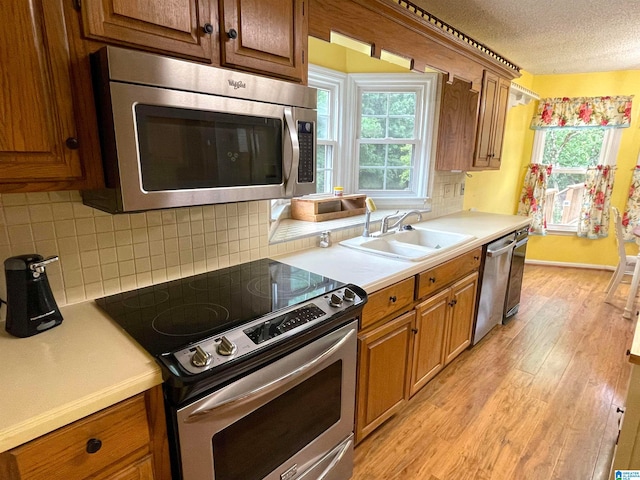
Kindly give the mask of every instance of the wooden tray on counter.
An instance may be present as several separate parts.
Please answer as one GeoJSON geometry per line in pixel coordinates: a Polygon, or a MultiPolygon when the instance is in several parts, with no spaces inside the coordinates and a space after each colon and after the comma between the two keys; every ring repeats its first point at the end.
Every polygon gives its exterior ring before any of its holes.
{"type": "Polygon", "coordinates": [[[366,195],[362,194],[352,194],[341,196],[326,196],[295,198],[291,199],[291,216],[293,219],[317,222],[347,217],[365,213],[366,209],[365,205],[366,195]]]}

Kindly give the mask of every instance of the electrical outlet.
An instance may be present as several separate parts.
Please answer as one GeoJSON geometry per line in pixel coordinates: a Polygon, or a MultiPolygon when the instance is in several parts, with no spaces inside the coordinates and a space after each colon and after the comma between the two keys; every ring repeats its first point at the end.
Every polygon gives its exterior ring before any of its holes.
{"type": "Polygon", "coordinates": [[[445,198],[449,198],[453,197],[453,185],[451,184],[445,184],[443,188],[443,197],[445,198]]]}

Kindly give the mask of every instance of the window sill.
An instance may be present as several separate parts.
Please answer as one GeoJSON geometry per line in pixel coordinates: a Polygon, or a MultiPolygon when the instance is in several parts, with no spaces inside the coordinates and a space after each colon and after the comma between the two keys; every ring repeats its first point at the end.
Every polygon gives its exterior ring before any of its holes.
{"type": "Polygon", "coordinates": [[[577,236],[577,228],[573,227],[550,226],[547,226],[547,235],[566,236],[577,236]]]}
{"type": "MultiPolygon", "coordinates": [[[[271,245],[318,235],[323,232],[328,231],[336,232],[350,229],[363,228],[365,221],[365,215],[357,215],[355,216],[321,222],[313,222],[290,219],[282,219],[272,226],[273,230],[268,241],[271,245]]],[[[370,226],[372,231],[377,231],[383,217],[395,213],[396,209],[391,210],[377,210],[371,214],[370,226]]],[[[425,214],[429,210],[423,210],[425,214]]],[[[362,230],[357,233],[361,234],[362,230]]]]}

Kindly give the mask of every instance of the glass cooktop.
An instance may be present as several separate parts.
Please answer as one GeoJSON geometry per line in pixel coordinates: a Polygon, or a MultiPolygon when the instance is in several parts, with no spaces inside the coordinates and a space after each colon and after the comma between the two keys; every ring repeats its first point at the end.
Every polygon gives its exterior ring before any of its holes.
{"type": "Polygon", "coordinates": [[[96,303],[108,313],[124,330],[153,355],[172,352],[192,343],[217,334],[265,315],[325,294],[341,287],[345,284],[317,274],[270,259],[262,259],[239,265],[96,299],[96,303]]]}

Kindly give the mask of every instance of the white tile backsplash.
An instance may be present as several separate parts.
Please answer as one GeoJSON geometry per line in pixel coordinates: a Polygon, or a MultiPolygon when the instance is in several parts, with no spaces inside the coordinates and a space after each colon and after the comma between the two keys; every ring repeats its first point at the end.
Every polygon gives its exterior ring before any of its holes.
{"type": "MultiPolygon", "coordinates": [[[[269,217],[268,201],[186,208],[118,215],[110,215],[83,205],[78,191],[67,192],[0,194],[0,260],[19,254],[36,253],[46,256],[58,255],[61,261],[47,266],[47,274],[58,305],[64,305],[115,293],[263,257],[275,253],[276,249],[259,247],[267,244],[269,217]]],[[[5,277],[3,272],[0,276],[0,298],[6,299],[5,277]]]]}
{"type": "MultiPolygon", "coordinates": [[[[164,210],[130,214],[111,215],[83,205],[79,191],[0,194],[0,261],[15,255],[35,253],[45,256],[58,255],[61,261],[47,266],[47,274],[58,305],[79,302],[182,277],[274,255],[308,248],[316,244],[316,237],[298,238],[269,246],[268,235],[270,210],[268,201],[259,201],[164,210]]],[[[425,218],[432,218],[461,210],[463,198],[456,190],[452,198],[445,198],[440,194],[445,184],[458,185],[464,181],[464,174],[435,172],[431,213],[425,218]]],[[[334,241],[359,235],[362,229],[358,226],[335,232],[334,241]]],[[[0,298],[6,299],[5,277],[3,272],[0,276],[0,298]]],[[[2,319],[7,309],[1,309],[2,319]]]]}

